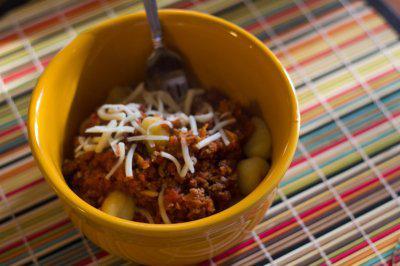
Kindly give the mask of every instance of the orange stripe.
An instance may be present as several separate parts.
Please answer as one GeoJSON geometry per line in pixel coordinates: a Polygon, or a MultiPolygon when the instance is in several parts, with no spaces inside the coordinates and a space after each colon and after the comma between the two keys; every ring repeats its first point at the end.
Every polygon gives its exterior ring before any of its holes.
{"type": "Polygon", "coordinates": [[[13,168],[6,172],[1,175],[0,178],[1,181],[6,180],[6,179],[15,177],[18,173],[25,171],[31,168],[36,168],[36,163],[32,160],[31,160],[15,168],[13,168]]]}
{"type": "MultiPolygon", "coordinates": [[[[323,41],[322,37],[318,34],[313,37],[308,38],[303,41],[298,42],[292,46],[286,49],[289,53],[292,53],[299,50],[300,49],[304,49],[304,47],[315,42],[319,39],[319,40],[323,41]]],[[[327,34],[337,34],[343,31],[348,29],[353,26],[358,26],[357,22],[353,20],[344,23],[336,26],[332,28],[327,31],[327,34]]],[[[364,15],[361,19],[366,20],[370,20],[377,16],[374,13],[370,12],[368,14],[364,15]]],[[[283,56],[283,52],[279,51],[275,54],[279,57],[283,56]]]]}

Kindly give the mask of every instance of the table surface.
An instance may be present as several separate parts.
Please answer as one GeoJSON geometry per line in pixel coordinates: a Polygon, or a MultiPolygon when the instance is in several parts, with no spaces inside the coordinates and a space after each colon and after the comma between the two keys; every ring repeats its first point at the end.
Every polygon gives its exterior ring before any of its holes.
{"type": "MultiPolygon", "coordinates": [[[[398,35],[375,10],[362,1],[339,0],[291,0],[269,1],[265,0],[191,1],[159,0],[159,6],[192,9],[217,15],[241,26],[260,38],[282,61],[294,82],[300,103],[302,123],[300,140],[294,160],[278,191],[278,198],[263,220],[243,242],[226,252],[203,264],[239,265],[270,264],[274,265],[389,264],[400,235],[400,118],[400,44],[398,35]]],[[[105,252],[90,242],[73,226],[61,207],[60,202],[44,180],[33,159],[28,145],[25,124],[30,95],[38,77],[54,55],[83,29],[106,19],[142,9],[140,1],[116,0],[85,1],[81,0],[43,0],[15,10],[0,21],[0,264],[90,264],[121,265],[123,261],[105,252]]]]}

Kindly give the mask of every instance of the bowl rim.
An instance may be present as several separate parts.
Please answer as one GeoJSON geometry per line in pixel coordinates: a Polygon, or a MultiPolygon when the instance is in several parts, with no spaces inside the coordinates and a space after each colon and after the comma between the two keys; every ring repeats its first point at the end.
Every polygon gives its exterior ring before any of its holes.
{"type": "MultiPolygon", "coordinates": [[[[293,125],[290,130],[286,148],[274,171],[270,171],[268,174],[252,192],[232,206],[220,212],[204,218],[188,222],[169,224],[150,224],[130,221],[109,215],[94,207],[87,203],[71,190],[64,180],[63,176],[49,160],[40,147],[38,139],[38,133],[35,129],[36,125],[36,115],[39,111],[38,109],[47,78],[46,71],[42,75],[33,91],[29,107],[28,118],[28,127],[29,143],[33,154],[41,170],[50,186],[56,191],[59,197],[68,202],[68,205],[83,215],[88,217],[100,224],[117,229],[125,231],[158,232],[158,233],[173,232],[181,232],[189,230],[199,230],[237,218],[248,208],[258,202],[264,195],[273,191],[278,185],[284,174],[289,166],[295,152],[299,135],[300,121],[299,108],[295,93],[294,87],[286,71],[274,54],[259,40],[255,36],[236,25],[223,19],[207,14],[195,11],[171,9],[164,9],[160,11],[160,17],[165,19],[169,16],[185,16],[205,20],[209,23],[215,23],[238,34],[247,39],[264,54],[272,60],[276,67],[282,75],[288,92],[291,109],[291,114],[293,121],[293,125]]],[[[101,28],[119,24],[126,20],[142,20],[145,16],[145,12],[142,11],[131,14],[122,16],[104,21],[85,31],[85,33],[99,30],[101,28]]],[[[76,42],[79,36],[72,41],[76,42]]]]}

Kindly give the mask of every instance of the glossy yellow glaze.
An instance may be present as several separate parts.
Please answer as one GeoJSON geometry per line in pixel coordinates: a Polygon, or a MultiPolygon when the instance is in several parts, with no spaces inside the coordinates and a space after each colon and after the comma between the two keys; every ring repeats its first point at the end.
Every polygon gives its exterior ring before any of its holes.
{"type": "Polygon", "coordinates": [[[189,63],[192,70],[207,88],[219,88],[236,100],[256,108],[269,125],[273,141],[273,155],[271,168],[268,174],[255,190],[235,205],[215,215],[192,222],[166,225],[157,225],[132,222],[111,216],[89,205],[78,197],[66,184],[61,171],[62,160],[71,150],[71,140],[82,120],[104,101],[108,90],[114,86],[135,84],[143,80],[146,59],[151,51],[150,35],[144,13],[133,14],[107,21],[81,34],[57,55],[46,69],[33,93],[29,113],[29,134],[32,151],[47,181],[60,197],[73,221],[87,237],[109,252],[144,264],[189,264],[207,259],[231,247],[243,238],[261,219],[272,201],[274,192],[288,167],[295,151],[299,132],[299,116],[297,103],[293,87],[284,69],[274,55],[256,38],[231,23],[208,15],[188,11],[164,10],[160,15],[164,30],[166,45],[180,52],[189,63]]]}

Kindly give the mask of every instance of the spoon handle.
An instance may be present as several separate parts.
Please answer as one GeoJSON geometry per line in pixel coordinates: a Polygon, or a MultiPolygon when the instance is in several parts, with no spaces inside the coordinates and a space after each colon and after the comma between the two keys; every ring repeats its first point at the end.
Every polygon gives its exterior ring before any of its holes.
{"type": "Polygon", "coordinates": [[[161,48],[163,46],[162,41],[162,32],[158,15],[158,10],[156,0],[143,0],[144,5],[148,22],[149,23],[152,37],[153,45],[155,49],[161,48]]]}

